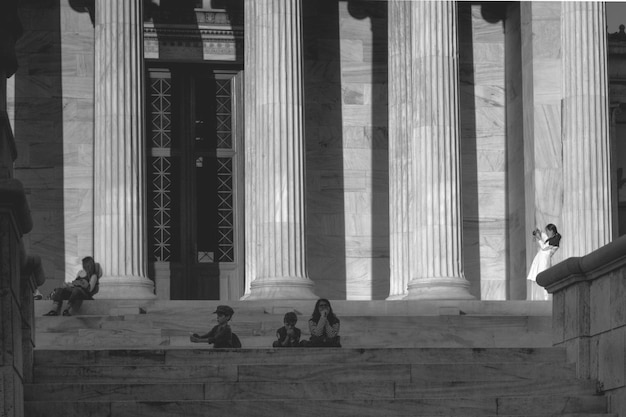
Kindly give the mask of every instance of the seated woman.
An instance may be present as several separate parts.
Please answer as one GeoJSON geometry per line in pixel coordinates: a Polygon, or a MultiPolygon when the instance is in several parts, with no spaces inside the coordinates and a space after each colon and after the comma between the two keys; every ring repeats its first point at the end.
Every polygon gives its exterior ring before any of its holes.
{"type": "Polygon", "coordinates": [[[319,299],[316,303],[313,313],[309,321],[309,328],[311,336],[309,341],[303,341],[302,346],[311,347],[341,347],[339,334],[340,325],[340,321],[333,312],[330,303],[327,299],[319,299]]]}
{"type": "Polygon", "coordinates": [[[69,284],[66,283],[64,287],[56,288],[51,295],[53,301],[53,309],[44,315],[49,316],[58,316],[62,308],[63,300],[68,300],[67,308],[63,312],[63,316],[71,316],[71,309],[76,310],[80,308],[83,300],[91,300],[98,291],[99,287],[98,281],[102,274],[99,264],[96,264],[92,257],[86,257],[82,259],[82,265],[83,269],[78,273],[76,279],[69,284]]]}

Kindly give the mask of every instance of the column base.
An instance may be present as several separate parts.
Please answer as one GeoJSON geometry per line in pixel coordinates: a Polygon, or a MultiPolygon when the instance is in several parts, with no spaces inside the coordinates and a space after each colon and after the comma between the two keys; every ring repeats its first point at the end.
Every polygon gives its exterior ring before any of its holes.
{"type": "Polygon", "coordinates": [[[310,279],[304,278],[295,278],[291,279],[287,278],[273,279],[257,279],[251,283],[250,292],[247,296],[244,296],[245,300],[266,300],[287,299],[298,300],[300,299],[311,300],[320,298],[313,292],[314,283],[310,279]]]}
{"type": "Polygon", "coordinates": [[[444,278],[421,278],[411,280],[408,285],[408,295],[403,299],[408,300],[472,300],[476,298],[469,293],[469,282],[461,277],[448,277],[444,278]]]}
{"type": "Polygon", "coordinates": [[[154,284],[149,278],[134,276],[106,276],[99,279],[99,292],[95,295],[94,299],[155,299],[154,288],[154,284]]]}
{"type": "Polygon", "coordinates": [[[405,293],[401,294],[396,294],[388,296],[388,297],[385,299],[390,301],[397,300],[401,300],[405,299],[406,296],[407,298],[407,294],[403,294],[405,293]]]}

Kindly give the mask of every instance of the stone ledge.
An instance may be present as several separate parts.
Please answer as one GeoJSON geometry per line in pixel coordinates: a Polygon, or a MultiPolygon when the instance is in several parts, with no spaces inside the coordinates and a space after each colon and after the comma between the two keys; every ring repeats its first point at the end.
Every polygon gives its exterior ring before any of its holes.
{"type": "Polygon", "coordinates": [[[537,283],[545,288],[550,293],[566,288],[578,282],[585,281],[591,281],[614,270],[626,266],[626,235],[625,235],[589,254],[582,257],[571,257],[548,269],[537,275],[537,283]]]}

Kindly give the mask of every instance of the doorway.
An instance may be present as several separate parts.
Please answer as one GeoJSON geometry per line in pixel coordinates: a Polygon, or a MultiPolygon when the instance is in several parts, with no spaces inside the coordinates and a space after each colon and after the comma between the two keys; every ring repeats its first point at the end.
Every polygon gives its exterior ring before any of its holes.
{"type": "Polygon", "coordinates": [[[209,299],[238,299],[243,293],[243,151],[242,74],[240,70],[202,65],[175,65],[148,69],[147,115],[149,176],[148,201],[151,259],[156,261],[169,263],[170,279],[170,298],[182,300],[209,299]]]}

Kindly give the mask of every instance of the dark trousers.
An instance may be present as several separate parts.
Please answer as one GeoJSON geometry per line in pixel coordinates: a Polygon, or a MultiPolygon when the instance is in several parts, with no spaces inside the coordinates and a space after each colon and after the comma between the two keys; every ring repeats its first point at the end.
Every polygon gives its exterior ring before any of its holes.
{"type": "Polygon", "coordinates": [[[88,292],[84,289],[79,287],[62,287],[55,289],[51,297],[53,301],[53,309],[59,313],[62,307],[63,300],[68,300],[68,309],[72,308],[75,310],[79,309],[82,304],[82,301],[88,299],[92,299],[88,292]]]}
{"type": "Polygon", "coordinates": [[[305,341],[301,346],[308,347],[341,347],[340,340],[340,335],[333,338],[329,338],[324,336],[311,336],[309,341],[305,341]]]}

